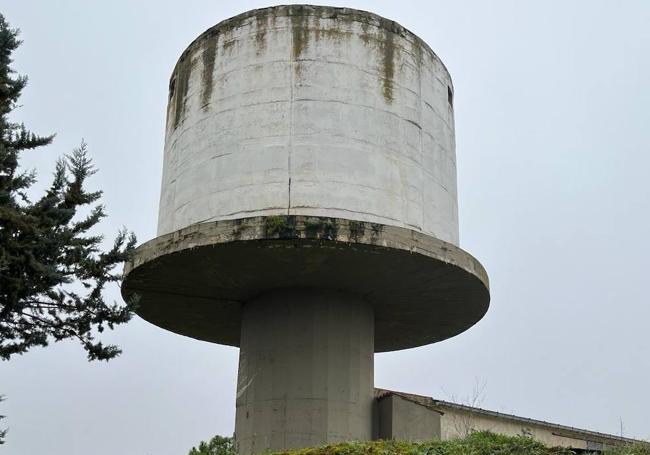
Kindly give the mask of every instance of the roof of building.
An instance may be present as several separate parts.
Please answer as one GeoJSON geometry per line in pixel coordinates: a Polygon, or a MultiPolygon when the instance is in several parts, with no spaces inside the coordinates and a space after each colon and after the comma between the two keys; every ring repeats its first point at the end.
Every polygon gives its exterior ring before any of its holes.
{"type": "Polygon", "coordinates": [[[562,425],[541,420],[533,419],[499,412],[442,400],[438,400],[431,397],[383,389],[375,388],[375,395],[377,399],[381,399],[387,396],[392,395],[398,396],[412,402],[422,405],[438,412],[444,413],[444,409],[451,409],[464,411],[491,417],[499,419],[513,421],[538,426],[545,427],[555,431],[559,436],[578,437],[604,443],[636,443],[641,441],[635,439],[562,425]]]}

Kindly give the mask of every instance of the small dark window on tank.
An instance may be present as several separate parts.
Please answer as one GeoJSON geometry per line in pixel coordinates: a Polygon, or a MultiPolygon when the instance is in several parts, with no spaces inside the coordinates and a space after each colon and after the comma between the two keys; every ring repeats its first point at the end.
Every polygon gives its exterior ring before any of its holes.
{"type": "Polygon", "coordinates": [[[174,78],[170,81],[169,90],[169,99],[171,99],[173,97],[175,88],[175,78],[174,78]]]}
{"type": "Polygon", "coordinates": [[[450,87],[448,85],[448,101],[450,106],[453,107],[453,93],[450,87]]]}

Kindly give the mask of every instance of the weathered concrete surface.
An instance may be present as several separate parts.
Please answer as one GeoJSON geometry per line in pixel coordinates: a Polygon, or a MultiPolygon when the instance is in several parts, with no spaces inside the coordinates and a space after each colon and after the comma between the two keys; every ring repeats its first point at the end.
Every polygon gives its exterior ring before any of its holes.
{"type": "Polygon", "coordinates": [[[295,289],[267,293],[246,304],[243,310],[236,408],[236,442],[240,454],[260,453],[267,450],[276,451],[292,448],[319,446],[326,443],[350,440],[370,440],[373,400],[374,316],[370,305],[358,297],[340,292],[309,289],[295,289]]]}
{"type": "Polygon", "coordinates": [[[241,306],[262,293],[275,289],[302,287],[339,290],[360,296],[374,307],[375,319],[375,352],[381,352],[414,347],[439,341],[457,335],[475,324],[486,313],[489,302],[488,277],[478,261],[456,246],[409,229],[341,219],[294,216],[272,216],[202,223],[157,238],[138,247],[133,261],[126,265],[122,293],[126,299],[135,294],[140,296],[139,315],[153,323],[169,330],[195,338],[235,346],[240,346],[241,306]]]}
{"type": "Polygon", "coordinates": [[[196,223],[263,215],[295,214],[351,219],[409,228],[458,245],[458,227],[452,79],[443,64],[425,43],[402,26],[371,13],[344,8],[291,5],[251,11],[225,21],[208,30],[190,45],[179,61],[171,78],[158,232],[160,236],[196,223]]]}
{"type": "Polygon", "coordinates": [[[241,454],[372,437],[373,352],[405,349],[444,340],[468,329],[485,314],[490,300],[486,272],[476,260],[458,247],[458,226],[452,80],[443,64],[424,42],[398,24],[370,13],[344,8],[291,5],[254,10],[219,23],[201,35],[184,51],[170,79],[158,236],[138,248],[132,261],[126,265],[122,293],[126,299],[139,296],[138,314],[158,326],[193,338],[241,347],[237,404],[236,435],[241,454]]]}
{"type": "Polygon", "coordinates": [[[442,413],[395,394],[391,394],[378,398],[377,408],[378,431],[376,435],[377,439],[391,440],[389,439],[417,442],[428,441],[441,438],[441,417],[442,413]]]}

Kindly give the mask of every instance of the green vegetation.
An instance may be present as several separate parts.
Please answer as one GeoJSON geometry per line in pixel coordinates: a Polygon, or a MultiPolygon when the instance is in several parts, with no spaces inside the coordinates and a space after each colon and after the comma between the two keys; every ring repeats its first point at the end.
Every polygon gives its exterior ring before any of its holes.
{"type": "Polygon", "coordinates": [[[265,235],[268,237],[279,236],[280,238],[297,237],[295,216],[281,215],[273,215],[265,218],[265,235]]]}
{"type": "Polygon", "coordinates": [[[305,236],[310,239],[315,239],[315,238],[327,240],[336,240],[337,236],[338,228],[334,219],[317,217],[311,217],[305,221],[305,236]]]}
{"type": "Polygon", "coordinates": [[[640,443],[625,445],[613,450],[605,451],[606,455],[650,455],[650,443],[644,442],[640,442],[640,443]]]}
{"type": "Polygon", "coordinates": [[[0,13],[0,358],[4,360],[38,346],[47,346],[51,340],[77,339],[86,351],[89,360],[108,360],[120,354],[120,348],[95,341],[97,333],[128,321],[132,316],[133,304],[123,305],[106,302],[102,294],[106,285],[121,281],[121,273],[117,268],[130,257],[136,241],[134,236],[123,230],[116,237],[111,247],[103,251],[103,237],[96,234],[97,225],[106,215],[100,201],[102,192],[87,190],[87,179],[96,172],[88,155],[85,143],[57,163],[51,184],[42,196],[31,201],[32,186],[36,180],[36,172],[20,168],[20,155],[50,144],[54,136],[39,136],[31,132],[22,124],[14,122],[10,117],[27,82],[27,77],[16,75],[11,66],[13,53],[20,43],[17,30],[12,29],[0,13]]]}
{"type": "MultiPolygon", "coordinates": [[[[401,441],[382,441],[339,443],[320,447],[286,451],[276,455],[574,455],[574,451],[564,448],[549,448],[527,436],[505,436],[487,432],[474,432],[465,438],[446,441],[433,441],[421,443],[416,443],[401,441]]],[[[200,442],[198,451],[195,447],[190,451],[188,455],[237,455],[231,438],[217,436],[208,442],[200,442]]],[[[650,443],[640,443],[632,445],[626,445],[616,449],[607,451],[605,455],[650,455],[650,443]]]]}
{"type": "Polygon", "coordinates": [[[194,447],[189,451],[188,455],[237,455],[234,446],[233,438],[224,437],[217,435],[207,442],[203,441],[199,443],[198,447],[194,447]]]}
{"type": "MultiPolygon", "coordinates": [[[[0,445],[4,444],[7,431],[6,429],[1,429],[0,427],[0,445]]],[[[0,396],[0,402],[4,400],[4,396],[0,396]]],[[[4,415],[0,415],[0,420],[4,419],[5,417],[4,415]]]]}
{"type": "Polygon", "coordinates": [[[528,437],[521,436],[513,437],[504,436],[486,432],[477,432],[471,434],[466,438],[447,441],[433,441],[422,443],[416,443],[401,441],[381,441],[345,443],[325,446],[317,448],[283,452],[287,455],[406,455],[489,455],[495,454],[504,455],[568,455],[573,453],[569,450],[560,448],[548,448],[528,437]]]}

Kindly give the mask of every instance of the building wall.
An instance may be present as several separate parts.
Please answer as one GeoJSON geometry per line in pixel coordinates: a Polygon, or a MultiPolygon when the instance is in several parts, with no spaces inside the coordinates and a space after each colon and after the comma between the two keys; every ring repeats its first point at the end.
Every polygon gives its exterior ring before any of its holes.
{"type": "Polygon", "coordinates": [[[456,174],[452,81],[444,65],[424,42],[396,23],[370,13],[343,8],[317,7],[296,5],[261,9],[227,20],[208,31],[188,47],[175,68],[170,87],[158,232],[159,236],[195,223],[264,215],[306,215],[335,217],[410,228],[458,245],[456,174]]]}
{"type": "Polygon", "coordinates": [[[473,431],[489,431],[500,434],[512,436],[521,435],[527,435],[543,443],[548,446],[555,446],[570,447],[578,449],[587,449],[587,440],[581,439],[555,434],[552,429],[526,423],[506,420],[493,417],[446,408],[442,410],[444,413],[441,418],[441,439],[446,440],[465,436],[473,431]]]}
{"type": "Polygon", "coordinates": [[[423,406],[405,399],[396,395],[391,395],[380,400],[377,407],[379,416],[378,422],[379,426],[378,439],[394,439],[418,442],[440,438],[441,419],[439,413],[423,406]]]}
{"type": "Polygon", "coordinates": [[[375,389],[378,399],[376,427],[380,430],[374,436],[381,438],[403,439],[416,441],[437,438],[444,440],[464,437],[475,431],[486,431],[511,436],[528,436],[548,446],[569,447],[576,450],[597,451],[636,441],[611,435],[588,431],[520,417],[497,413],[476,408],[464,409],[460,405],[434,400],[430,397],[386,391],[375,389]]]}

